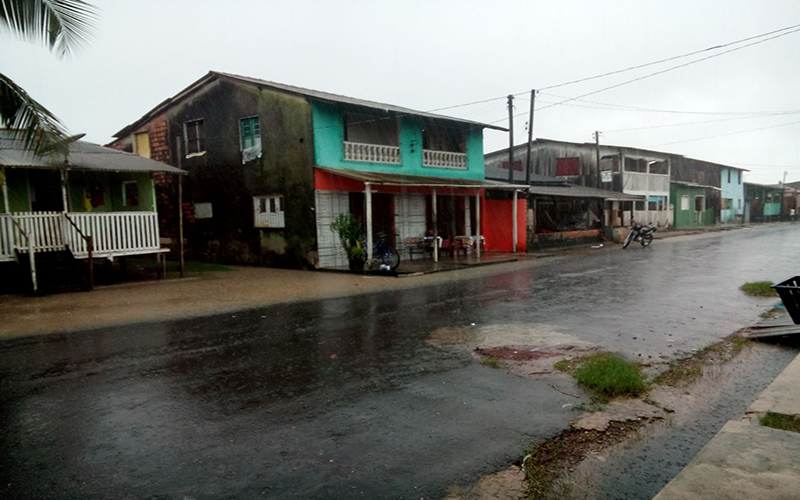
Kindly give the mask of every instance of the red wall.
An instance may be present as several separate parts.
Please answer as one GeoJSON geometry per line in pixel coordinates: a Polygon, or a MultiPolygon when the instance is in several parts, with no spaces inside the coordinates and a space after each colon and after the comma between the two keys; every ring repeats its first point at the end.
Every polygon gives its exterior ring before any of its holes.
{"type": "MultiPolygon", "coordinates": [[[[513,200],[490,200],[482,199],[481,224],[486,242],[486,251],[513,252],[513,233],[512,228],[513,200]]],[[[526,199],[517,199],[517,252],[526,252],[526,199]]]]}

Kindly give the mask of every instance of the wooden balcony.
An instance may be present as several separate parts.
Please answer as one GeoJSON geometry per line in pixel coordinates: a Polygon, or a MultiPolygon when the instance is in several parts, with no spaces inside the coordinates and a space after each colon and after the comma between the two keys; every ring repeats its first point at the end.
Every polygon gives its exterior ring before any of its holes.
{"type": "Polygon", "coordinates": [[[94,257],[109,257],[156,253],[164,252],[160,247],[158,221],[156,212],[108,212],[104,213],[18,212],[9,214],[0,214],[0,261],[14,261],[19,253],[56,251],[69,250],[75,258],[83,259],[88,257],[87,237],[92,237],[94,257]]]}
{"type": "Polygon", "coordinates": [[[394,146],[359,143],[344,141],[343,144],[344,156],[344,160],[350,161],[393,164],[400,164],[400,148],[394,146]]]}
{"type": "Polygon", "coordinates": [[[467,167],[466,163],[467,155],[463,153],[428,150],[423,150],[423,166],[430,167],[448,168],[465,170],[467,167]]]}

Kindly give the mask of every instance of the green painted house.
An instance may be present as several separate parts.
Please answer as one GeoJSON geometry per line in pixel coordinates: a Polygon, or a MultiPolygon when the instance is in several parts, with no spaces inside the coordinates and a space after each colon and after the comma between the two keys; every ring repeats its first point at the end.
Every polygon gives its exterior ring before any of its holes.
{"type": "Polygon", "coordinates": [[[38,290],[38,282],[47,283],[47,279],[62,272],[64,262],[163,253],[160,243],[157,207],[153,174],[182,173],[178,169],[132,154],[81,141],[71,143],[67,154],[56,158],[36,156],[12,131],[2,130],[0,134],[0,185],[2,192],[0,199],[0,272],[18,276],[20,267],[30,274],[30,282],[34,291],[38,290]],[[53,272],[47,266],[48,261],[60,264],[53,272]]]}
{"type": "Polygon", "coordinates": [[[717,214],[709,192],[713,188],[695,183],[673,181],[670,185],[670,198],[674,204],[673,227],[678,229],[685,228],[695,228],[714,225],[717,221],[717,214]]]}
{"type": "Polygon", "coordinates": [[[744,184],[745,208],[745,222],[766,222],[781,219],[782,188],[746,182],[744,184]]]}

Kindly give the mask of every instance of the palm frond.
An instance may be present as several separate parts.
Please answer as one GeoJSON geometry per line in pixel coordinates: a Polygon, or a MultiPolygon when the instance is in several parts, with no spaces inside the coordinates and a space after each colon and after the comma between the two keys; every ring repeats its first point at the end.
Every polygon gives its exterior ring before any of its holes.
{"type": "Polygon", "coordinates": [[[44,44],[59,57],[64,57],[84,48],[95,31],[98,12],[95,7],[81,0],[0,0],[0,26],[22,39],[44,44]]]}
{"type": "Polygon", "coordinates": [[[30,96],[27,92],[4,75],[0,73],[0,123],[4,127],[14,131],[16,137],[22,141],[23,147],[40,156],[60,155],[66,155],[70,139],[58,119],[48,110],[30,96]]]}

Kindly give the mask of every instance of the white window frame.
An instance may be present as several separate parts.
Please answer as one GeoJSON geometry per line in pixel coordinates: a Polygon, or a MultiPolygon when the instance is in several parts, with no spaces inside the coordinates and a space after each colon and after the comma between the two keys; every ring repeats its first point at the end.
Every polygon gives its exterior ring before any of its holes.
{"type": "Polygon", "coordinates": [[[184,122],[183,130],[184,136],[184,142],[186,150],[185,158],[190,158],[198,156],[202,156],[206,154],[207,146],[205,142],[206,139],[205,134],[205,126],[203,118],[197,118],[184,122]],[[189,144],[188,133],[189,125],[202,121],[203,125],[203,131],[204,131],[202,139],[203,143],[203,150],[195,152],[189,153],[189,144]]]}
{"type": "Polygon", "coordinates": [[[254,223],[254,227],[259,228],[285,228],[285,200],[283,195],[277,194],[253,196],[254,223]]]}
{"type": "Polygon", "coordinates": [[[695,195],[694,211],[697,213],[706,211],[706,199],[705,195],[695,195]],[[697,209],[697,198],[702,198],[702,202],[701,209],[699,212],[697,209]]]}
{"type": "Polygon", "coordinates": [[[681,200],[681,211],[686,211],[690,210],[690,196],[688,195],[682,195],[681,200]]]}

